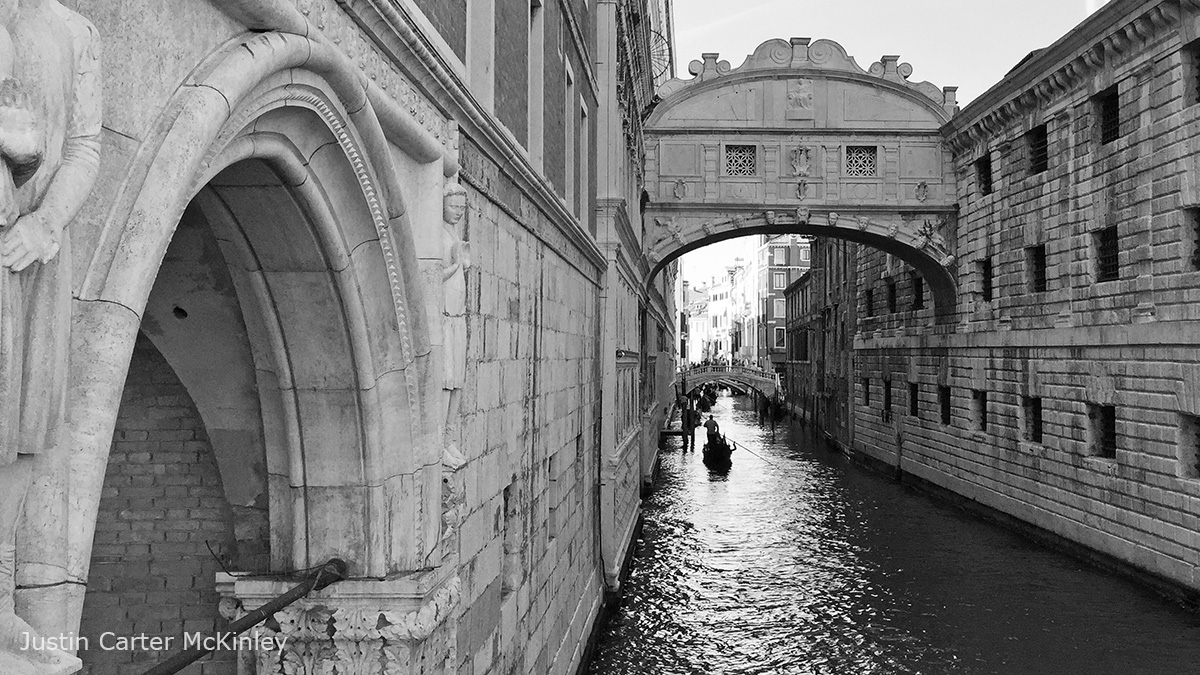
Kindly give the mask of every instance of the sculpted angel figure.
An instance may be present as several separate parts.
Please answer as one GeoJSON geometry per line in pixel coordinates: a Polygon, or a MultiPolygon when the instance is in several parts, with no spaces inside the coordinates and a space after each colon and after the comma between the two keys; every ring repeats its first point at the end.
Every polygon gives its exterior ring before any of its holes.
{"type": "MultiPolygon", "coordinates": [[[[96,31],[87,20],[53,0],[0,0],[0,112],[0,154],[6,160],[0,174],[0,656],[15,653],[36,633],[14,611],[16,553],[15,540],[25,496],[33,477],[34,456],[59,447],[63,432],[70,323],[70,274],[69,241],[64,232],[84,204],[98,171],[101,124],[99,43],[96,31]]],[[[67,673],[77,668],[80,661],[55,649],[21,653],[22,658],[40,663],[38,673],[67,673]]]]}

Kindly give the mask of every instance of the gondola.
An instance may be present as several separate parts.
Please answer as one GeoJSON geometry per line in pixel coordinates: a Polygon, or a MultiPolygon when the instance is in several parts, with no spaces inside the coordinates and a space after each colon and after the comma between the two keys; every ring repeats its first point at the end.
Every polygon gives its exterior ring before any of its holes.
{"type": "Polygon", "coordinates": [[[703,448],[703,461],[706,466],[713,470],[728,470],[731,466],[731,454],[736,447],[734,444],[730,444],[722,434],[713,441],[707,442],[703,448]]]}

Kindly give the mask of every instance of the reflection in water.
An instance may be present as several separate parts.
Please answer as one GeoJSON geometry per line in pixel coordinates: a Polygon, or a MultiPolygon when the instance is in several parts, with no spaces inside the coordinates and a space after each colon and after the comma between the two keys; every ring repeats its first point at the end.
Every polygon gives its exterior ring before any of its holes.
{"type": "Polygon", "coordinates": [[[740,446],[727,477],[708,472],[697,453],[664,452],[661,481],[645,506],[645,528],[621,606],[613,613],[590,671],[594,675],[753,674],[914,674],[1111,675],[1200,673],[1200,619],[1133,585],[905,489],[896,483],[857,468],[808,440],[799,430],[781,427],[776,435],[757,426],[745,400],[724,397],[713,410],[724,432],[740,446]]]}

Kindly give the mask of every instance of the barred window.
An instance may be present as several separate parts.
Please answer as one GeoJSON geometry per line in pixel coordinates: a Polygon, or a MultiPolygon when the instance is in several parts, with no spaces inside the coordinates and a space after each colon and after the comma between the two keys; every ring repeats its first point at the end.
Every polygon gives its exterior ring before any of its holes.
{"type": "Polygon", "coordinates": [[[1107,458],[1115,458],[1117,446],[1116,415],[1115,406],[1109,405],[1088,404],[1088,412],[1090,431],[1090,453],[1095,456],[1107,458]]]}
{"type": "Polygon", "coordinates": [[[870,378],[862,378],[862,401],[864,406],[869,406],[871,398],[870,393],[870,378]]]}
{"type": "Polygon", "coordinates": [[[1183,66],[1184,70],[1185,96],[1185,104],[1190,106],[1200,102],[1200,40],[1194,40],[1183,48],[1184,61],[1183,66]]]}
{"type": "Polygon", "coordinates": [[[986,154],[975,161],[975,166],[979,190],[982,195],[992,194],[994,186],[990,155],[986,154]]]}
{"type": "Polygon", "coordinates": [[[1047,275],[1047,260],[1046,247],[1043,243],[1025,249],[1029,289],[1032,292],[1044,292],[1048,290],[1047,275]]]}
{"type": "Polygon", "coordinates": [[[952,421],[951,394],[951,388],[948,386],[938,386],[938,393],[941,422],[944,425],[950,425],[952,421]]]}
{"type": "Polygon", "coordinates": [[[993,268],[991,258],[985,258],[978,263],[978,268],[981,279],[981,294],[983,302],[990,302],[994,299],[993,268]]]}
{"type": "Polygon", "coordinates": [[[854,177],[877,177],[877,148],[873,146],[846,146],[846,164],[845,171],[847,176],[854,177]]]}
{"type": "Polygon", "coordinates": [[[909,409],[909,415],[915,417],[919,416],[919,384],[914,382],[910,382],[909,385],[908,401],[909,409]]]}
{"type": "Polygon", "coordinates": [[[873,289],[867,289],[864,294],[865,314],[867,316],[874,316],[874,293],[873,289]]]}
{"type": "Polygon", "coordinates": [[[1096,259],[1096,281],[1101,282],[1118,280],[1120,274],[1119,263],[1119,240],[1117,226],[1113,225],[1094,232],[1096,259]]]}
{"type": "Polygon", "coordinates": [[[918,273],[914,273],[912,277],[913,297],[912,310],[920,310],[924,308],[924,284],[923,279],[918,273]]]}
{"type": "Polygon", "coordinates": [[[1024,397],[1023,402],[1025,428],[1024,433],[1025,440],[1034,443],[1043,443],[1042,399],[1039,397],[1024,397]]]}
{"type": "Polygon", "coordinates": [[[1200,418],[1187,414],[1181,414],[1180,434],[1177,458],[1178,462],[1178,476],[1193,479],[1200,478],[1200,418]]]}
{"type": "Polygon", "coordinates": [[[1043,124],[1030,130],[1027,135],[1029,158],[1029,170],[1030,174],[1040,173],[1048,169],[1048,137],[1047,126],[1043,124]]]}
{"type": "Polygon", "coordinates": [[[988,428],[987,392],[983,390],[973,390],[972,394],[973,412],[975,418],[975,422],[978,430],[986,432],[988,428]]]}
{"type": "Polygon", "coordinates": [[[885,379],[883,383],[884,384],[883,409],[883,419],[886,421],[890,421],[892,417],[892,393],[891,380],[885,379]]]}
{"type": "Polygon", "coordinates": [[[725,158],[726,176],[755,176],[757,172],[757,145],[725,145],[725,158]]]}
{"type": "Polygon", "coordinates": [[[1094,99],[1094,107],[1097,117],[1101,144],[1107,144],[1116,140],[1120,135],[1120,104],[1117,86],[1115,85],[1097,95],[1094,99]]]}
{"type": "Polygon", "coordinates": [[[887,293],[888,311],[895,314],[898,310],[898,304],[897,299],[898,295],[897,288],[897,283],[893,280],[887,284],[887,293]]]}
{"type": "Polygon", "coordinates": [[[1200,270],[1200,208],[1188,208],[1184,210],[1182,239],[1186,242],[1185,253],[1189,270],[1200,270]]]}

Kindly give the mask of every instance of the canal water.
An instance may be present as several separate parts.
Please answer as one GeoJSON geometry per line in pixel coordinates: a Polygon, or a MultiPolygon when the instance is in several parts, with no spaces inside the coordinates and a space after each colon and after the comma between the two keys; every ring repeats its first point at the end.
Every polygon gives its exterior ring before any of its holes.
{"type": "Polygon", "coordinates": [[[1200,673],[1200,618],[1131,582],[1034,543],[851,464],[808,439],[800,428],[781,426],[774,435],[757,424],[747,399],[723,396],[712,410],[724,433],[740,445],[727,476],[711,475],[697,453],[680,453],[678,443],[663,453],[661,479],[645,505],[645,526],[621,605],[611,615],[589,671],[595,675],[648,674],[921,675],[1179,675],[1200,673]]]}

